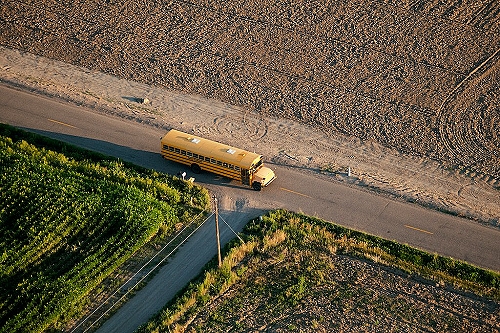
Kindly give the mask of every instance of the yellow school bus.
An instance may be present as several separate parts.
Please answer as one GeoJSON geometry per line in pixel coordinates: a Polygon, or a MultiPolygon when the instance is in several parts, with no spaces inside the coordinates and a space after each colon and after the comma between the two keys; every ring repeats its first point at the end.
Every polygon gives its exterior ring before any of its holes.
{"type": "Polygon", "coordinates": [[[188,165],[194,173],[199,173],[204,170],[239,181],[243,184],[251,187],[256,190],[260,190],[264,187],[268,186],[276,177],[273,171],[263,165],[262,155],[254,153],[213,141],[172,129],[161,138],[161,154],[165,159],[188,165]]]}

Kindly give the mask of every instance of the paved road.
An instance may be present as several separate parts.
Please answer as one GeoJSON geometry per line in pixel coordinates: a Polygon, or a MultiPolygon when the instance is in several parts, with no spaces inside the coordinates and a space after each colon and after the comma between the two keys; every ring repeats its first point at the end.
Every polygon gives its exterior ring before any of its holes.
{"type": "MultiPolygon", "coordinates": [[[[279,178],[262,192],[256,192],[210,174],[197,175],[195,180],[218,195],[221,206],[221,215],[236,231],[240,231],[249,218],[257,216],[267,209],[282,208],[302,212],[352,228],[391,239],[433,252],[470,262],[479,266],[500,271],[500,230],[482,226],[475,222],[425,209],[416,205],[393,200],[307,173],[277,165],[272,166],[279,178]]],[[[184,167],[164,160],[158,154],[160,138],[165,132],[146,125],[102,114],[86,109],[0,85],[0,121],[120,158],[150,168],[165,172],[176,173],[184,167]]],[[[203,264],[216,254],[213,228],[208,224],[197,233],[195,239],[189,241],[161,271],[152,282],[123,307],[101,328],[101,332],[132,332],[151,315],[155,313],[187,282],[198,273],[203,264]]],[[[221,228],[223,244],[233,237],[230,231],[221,228]]]]}

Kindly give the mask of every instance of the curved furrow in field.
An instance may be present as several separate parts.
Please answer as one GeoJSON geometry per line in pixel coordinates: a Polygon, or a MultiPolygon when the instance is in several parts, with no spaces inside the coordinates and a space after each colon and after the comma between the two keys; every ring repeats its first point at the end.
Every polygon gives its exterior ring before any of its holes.
{"type": "Polygon", "coordinates": [[[436,119],[441,141],[444,147],[443,153],[450,162],[461,169],[465,173],[474,173],[473,176],[486,177],[487,181],[491,175],[498,180],[500,176],[500,111],[498,107],[500,103],[500,49],[499,49],[469,74],[467,78],[458,85],[445,100],[438,111],[436,119]]]}

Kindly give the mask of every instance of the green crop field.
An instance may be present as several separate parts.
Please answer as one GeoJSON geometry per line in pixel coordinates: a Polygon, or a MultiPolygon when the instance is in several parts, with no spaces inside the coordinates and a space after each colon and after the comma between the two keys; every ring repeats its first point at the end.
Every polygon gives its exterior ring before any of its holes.
{"type": "Polygon", "coordinates": [[[187,220],[209,206],[208,194],[206,190],[164,174],[145,170],[108,158],[2,125],[0,129],[0,242],[0,332],[40,332],[50,328],[55,328],[74,314],[80,301],[108,275],[160,231],[166,234],[175,232],[175,224],[187,220]]]}

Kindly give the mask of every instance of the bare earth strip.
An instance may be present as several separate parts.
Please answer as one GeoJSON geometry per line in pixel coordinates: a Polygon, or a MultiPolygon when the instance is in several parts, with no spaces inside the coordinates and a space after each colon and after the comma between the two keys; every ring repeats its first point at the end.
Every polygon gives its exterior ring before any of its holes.
{"type": "MultiPolygon", "coordinates": [[[[96,1],[68,3],[44,0],[15,1],[7,0],[1,4],[0,45],[150,85],[148,93],[153,94],[153,88],[206,97],[211,102],[195,102],[208,106],[197,110],[214,116],[209,125],[188,122],[178,111],[191,101],[174,96],[175,102],[164,102],[163,97],[153,99],[153,106],[143,107],[156,112],[160,125],[177,126],[176,121],[184,121],[183,127],[222,138],[229,132],[234,141],[253,135],[246,148],[268,149],[263,153],[276,162],[318,168],[329,164],[329,170],[339,170],[351,166],[361,185],[373,186],[436,207],[498,225],[498,190],[500,178],[498,51],[500,47],[500,7],[497,1],[391,1],[317,1],[292,3],[258,0],[243,3],[211,0],[156,2],[127,1],[123,2],[96,1]],[[224,101],[222,114],[213,114],[213,100],[224,101]],[[272,136],[273,125],[285,136],[274,142],[272,136]],[[411,161],[409,168],[394,163],[400,159],[411,161]],[[178,118],[166,113],[175,110],[178,118]],[[302,149],[296,142],[308,143],[302,149]],[[362,155],[350,152],[363,151],[362,155]]],[[[97,88],[93,103],[105,98],[97,88]]],[[[67,87],[78,82],[77,78],[62,83],[67,87]]],[[[107,98],[110,104],[124,100],[107,98]]]]}

